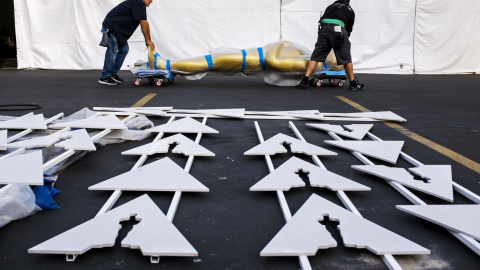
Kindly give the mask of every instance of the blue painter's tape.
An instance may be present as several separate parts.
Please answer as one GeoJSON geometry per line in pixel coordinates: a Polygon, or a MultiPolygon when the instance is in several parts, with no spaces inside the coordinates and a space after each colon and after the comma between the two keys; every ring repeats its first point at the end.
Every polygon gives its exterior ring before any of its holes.
{"type": "Polygon", "coordinates": [[[263,70],[265,71],[266,69],[264,62],[263,50],[260,46],[259,48],[257,48],[259,55],[260,63],[261,65],[263,70]]]}
{"type": "Polygon", "coordinates": [[[246,54],[247,56],[246,50],[241,50],[243,57],[242,65],[241,70],[242,74],[243,73],[246,65],[246,54]]]}
{"type": "Polygon", "coordinates": [[[327,72],[327,66],[325,62],[322,62],[322,64],[325,72],[326,70],[327,72]]]}
{"type": "Polygon", "coordinates": [[[154,58],[154,69],[157,70],[157,57],[158,53],[155,53],[154,58]]]}
{"type": "Polygon", "coordinates": [[[169,71],[170,71],[170,61],[171,60],[167,59],[166,66],[166,70],[169,71]]]}
{"type": "Polygon", "coordinates": [[[212,72],[213,68],[213,63],[212,56],[210,55],[205,55],[205,58],[209,67],[209,68],[212,72]]]}

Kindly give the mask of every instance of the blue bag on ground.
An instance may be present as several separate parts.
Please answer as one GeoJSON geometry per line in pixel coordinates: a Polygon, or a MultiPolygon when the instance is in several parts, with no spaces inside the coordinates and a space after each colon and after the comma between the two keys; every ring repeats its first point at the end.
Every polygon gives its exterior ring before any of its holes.
{"type": "Polygon", "coordinates": [[[54,210],[59,209],[59,207],[52,198],[61,192],[59,191],[52,186],[54,182],[55,181],[47,180],[49,179],[44,179],[44,185],[42,186],[31,186],[32,191],[35,195],[35,203],[43,210],[54,210]]]}

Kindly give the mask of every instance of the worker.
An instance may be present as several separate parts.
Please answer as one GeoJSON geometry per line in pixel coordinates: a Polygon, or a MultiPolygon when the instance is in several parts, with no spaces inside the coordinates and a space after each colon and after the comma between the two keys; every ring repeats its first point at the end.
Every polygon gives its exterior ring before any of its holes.
{"type": "Polygon", "coordinates": [[[127,41],[138,27],[140,24],[145,41],[146,47],[150,46],[151,50],[155,50],[155,46],[151,39],[150,35],[149,24],[147,20],[146,9],[154,0],[126,0],[115,7],[108,13],[102,24],[102,32],[104,32],[104,37],[99,45],[107,47],[102,74],[99,80],[99,84],[110,85],[115,85],[123,83],[123,80],[119,77],[117,73],[122,66],[129,49],[127,41]]]}
{"type": "Polygon", "coordinates": [[[343,65],[350,83],[349,90],[363,90],[365,85],[356,80],[353,73],[353,67],[350,49],[351,49],[351,45],[349,38],[353,28],[355,17],[355,13],[349,4],[351,0],[338,0],[327,7],[319,22],[318,36],[317,41],[306,71],[305,76],[300,83],[299,86],[305,89],[310,87],[310,82],[309,78],[313,71],[317,66],[318,62],[324,62],[327,56],[332,49],[333,48],[338,65],[343,65]]]}

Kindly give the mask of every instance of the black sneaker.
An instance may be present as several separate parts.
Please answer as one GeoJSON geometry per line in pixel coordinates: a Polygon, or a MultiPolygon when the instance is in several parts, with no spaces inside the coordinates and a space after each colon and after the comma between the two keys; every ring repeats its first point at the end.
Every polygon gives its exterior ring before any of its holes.
{"type": "Polygon", "coordinates": [[[110,78],[112,79],[119,84],[121,84],[125,81],[118,76],[119,75],[115,75],[110,78]]]}
{"type": "Polygon", "coordinates": [[[356,77],[354,81],[350,81],[349,91],[350,90],[351,91],[364,90],[365,86],[365,85],[359,82],[357,78],[356,77]]]}
{"type": "Polygon", "coordinates": [[[298,86],[303,87],[301,88],[306,89],[310,87],[309,77],[308,79],[308,77],[304,77],[301,82],[300,82],[298,86]]]}
{"type": "Polygon", "coordinates": [[[100,84],[109,85],[117,85],[119,84],[115,81],[110,77],[111,78],[100,78],[99,81],[100,84]]]}

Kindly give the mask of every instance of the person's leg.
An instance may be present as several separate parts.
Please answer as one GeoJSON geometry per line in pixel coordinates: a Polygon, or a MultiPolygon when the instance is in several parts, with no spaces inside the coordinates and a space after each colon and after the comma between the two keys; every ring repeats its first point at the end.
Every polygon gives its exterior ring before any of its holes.
{"type": "Polygon", "coordinates": [[[117,73],[121,68],[127,55],[129,51],[129,46],[127,42],[123,47],[119,47],[119,48],[115,62],[114,67],[114,75],[117,75],[117,73]]]}
{"type": "Polygon", "coordinates": [[[305,89],[310,87],[309,82],[309,78],[312,73],[317,66],[318,64],[318,62],[314,60],[310,60],[307,66],[307,69],[304,77],[300,83],[299,86],[300,86],[305,89]]]}
{"type": "Polygon", "coordinates": [[[318,63],[318,62],[314,60],[310,60],[308,64],[307,69],[305,75],[305,77],[310,77],[310,76],[315,68],[317,67],[318,63]]]}
{"type": "Polygon", "coordinates": [[[348,78],[350,82],[349,90],[363,90],[365,87],[366,86],[358,81],[358,79],[356,82],[353,72],[353,64],[351,63],[349,63],[344,65],[345,70],[348,78]]]}
{"type": "Polygon", "coordinates": [[[354,79],[353,68],[353,64],[351,63],[347,63],[349,64],[345,64],[344,67],[346,73],[349,80],[350,81],[354,81],[355,77],[354,79]]]}
{"type": "Polygon", "coordinates": [[[334,49],[335,56],[338,64],[340,65],[344,65],[345,72],[350,83],[349,90],[364,90],[365,85],[356,80],[353,71],[353,66],[351,54],[351,44],[348,37],[346,30],[343,29],[343,42],[342,46],[334,49]]]}
{"type": "Polygon", "coordinates": [[[111,35],[110,38],[109,42],[109,46],[106,51],[105,56],[104,65],[101,76],[101,79],[107,79],[114,75],[115,75],[115,64],[118,51],[118,44],[117,40],[114,35],[111,35]]]}
{"type": "Polygon", "coordinates": [[[311,56],[309,63],[308,63],[306,72],[304,77],[300,83],[299,86],[305,89],[310,87],[309,78],[313,72],[317,67],[319,62],[323,62],[326,58],[331,49],[329,42],[326,37],[326,33],[328,29],[323,29],[319,31],[316,44],[311,56]]]}
{"type": "Polygon", "coordinates": [[[115,61],[114,67],[112,71],[114,74],[111,78],[116,82],[120,84],[124,82],[117,74],[117,73],[121,68],[126,57],[128,53],[129,49],[128,43],[127,42],[124,46],[120,47],[119,48],[115,61]]]}

